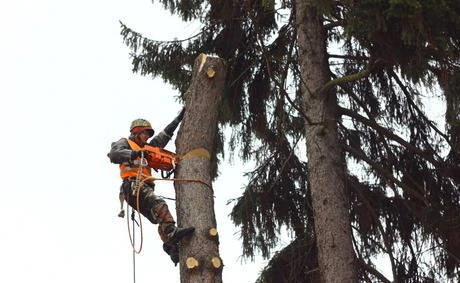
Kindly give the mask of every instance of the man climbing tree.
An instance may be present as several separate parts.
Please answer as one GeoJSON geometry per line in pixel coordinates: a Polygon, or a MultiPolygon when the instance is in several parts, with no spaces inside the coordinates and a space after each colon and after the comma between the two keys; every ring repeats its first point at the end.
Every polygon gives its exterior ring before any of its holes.
{"type": "Polygon", "coordinates": [[[151,169],[148,164],[144,164],[148,158],[149,152],[143,148],[147,145],[162,148],[166,146],[183,117],[185,108],[180,113],[164,130],[147,142],[154,134],[150,122],[144,119],[136,119],[131,124],[129,138],[123,138],[112,144],[110,152],[108,155],[112,163],[119,164],[120,170],[120,175],[123,181],[120,190],[120,197],[125,200],[132,207],[137,210],[151,222],[158,225],[158,231],[163,243],[163,250],[170,255],[172,261],[177,265],[179,258],[178,244],[181,239],[193,233],[194,227],[179,228],[175,225],[175,221],[169,210],[165,201],[154,193],[154,186],[153,179],[148,179],[152,176],[151,169]]]}

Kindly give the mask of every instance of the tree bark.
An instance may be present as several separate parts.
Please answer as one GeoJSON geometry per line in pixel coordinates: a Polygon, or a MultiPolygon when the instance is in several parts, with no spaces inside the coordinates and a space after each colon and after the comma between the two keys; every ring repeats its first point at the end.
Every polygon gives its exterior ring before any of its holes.
{"type": "Polygon", "coordinates": [[[215,282],[222,282],[222,265],[215,267],[220,259],[218,245],[218,238],[209,234],[210,229],[216,228],[216,222],[214,208],[213,190],[210,186],[212,178],[211,173],[211,162],[210,157],[215,154],[214,145],[217,132],[218,108],[223,92],[226,73],[226,69],[224,60],[202,54],[195,59],[191,84],[185,95],[186,109],[176,140],[176,150],[178,154],[184,156],[177,167],[176,178],[197,181],[175,181],[177,218],[179,227],[186,227],[193,226],[196,230],[188,242],[182,242],[180,249],[180,274],[181,282],[194,282],[198,283],[215,282]]]}
{"type": "Polygon", "coordinates": [[[297,38],[299,46],[299,60],[301,76],[301,87],[304,111],[307,117],[306,128],[306,142],[308,163],[309,181],[311,190],[320,275],[323,283],[339,283],[357,282],[357,275],[354,257],[349,211],[349,202],[345,187],[345,165],[342,151],[339,142],[337,124],[337,99],[333,89],[323,88],[329,80],[329,73],[327,57],[327,39],[320,15],[314,4],[315,0],[296,0],[296,16],[297,38]]]}

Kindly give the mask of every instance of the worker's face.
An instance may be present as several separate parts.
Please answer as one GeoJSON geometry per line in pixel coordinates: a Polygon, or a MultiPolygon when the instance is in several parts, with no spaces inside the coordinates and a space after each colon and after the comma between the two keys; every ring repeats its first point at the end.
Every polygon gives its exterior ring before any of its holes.
{"type": "Polygon", "coordinates": [[[140,144],[138,145],[143,146],[148,143],[147,142],[147,141],[149,138],[150,137],[147,131],[144,131],[140,133],[137,136],[138,140],[140,144]]]}

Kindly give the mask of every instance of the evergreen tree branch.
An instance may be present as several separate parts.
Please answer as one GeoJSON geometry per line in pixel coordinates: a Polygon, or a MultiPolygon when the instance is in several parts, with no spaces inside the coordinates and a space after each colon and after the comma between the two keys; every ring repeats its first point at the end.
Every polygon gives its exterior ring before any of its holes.
{"type": "Polygon", "coordinates": [[[344,26],[345,22],[346,21],[341,20],[337,20],[339,21],[330,22],[326,24],[324,24],[324,28],[327,30],[334,29],[332,28],[344,26]]]}
{"type": "Polygon", "coordinates": [[[348,75],[331,80],[324,85],[320,91],[321,92],[325,92],[335,86],[356,81],[361,79],[370,75],[371,71],[371,66],[367,66],[365,69],[356,73],[348,75]]]}
{"type": "Polygon", "coordinates": [[[398,76],[394,71],[394,70],[390,69],[388,71],[391,77],[396,81],[400,88],[403,92],[405,94],[406,98],[410,104],[425,121],[429,124],[432,129],[445,139],[445,140],[452,148],[452,144],[450,142],[450,138],[438,129],[431,120],[429,120],[420,108],[416,105],[411,96],[407,88],[403,83],[398,76]]]}
{"type": "Polygon", "coordinates": [[[370,58],[365,56],[349,55],[330,54],[329,55],[328,53],[328,57],[331,58],[343,59],[354,60],[358,60],[362,61],[369,60],[370,58]]]}
{"type": "MultiPolygon", "coordinates": [[[[394,256],[392,250],[390,241],[380,220],[375,212],[374,208],[373,207],[362,191],[360,186],[354,185],[352,187],[362,201],[363,201],[367,208],[371,213],[372,218],[373,218],[382,237],[385,248],[389,256],[392,270],[393,277],[396,278],[396,265],[394,256]]],[[[367,264],[364,265],[367,266],[367,264]]]]}
{"type": "Polygon", "coordinates": [[[207,27],[208,26],[205,26],[201,28],[199,33],[183,39],[169,40],[156,40],[147,38],[142,35],[142,34],[135,31],[127,27],[123,22],[119,21],[120,25],[121,25],[122,31],[126,31],[123,33],[125,38],[130,34],[130,37],[135,38],[133,37],[139,38],[139,42],[141,40],[145,40],[152,43],[168,44],[175,43],[180,43],[187,42],[201,35],[206,31],[207,27]]]}
{"type": "Polygon", "coordinates": [[[376,121],[368,119],[362,116],[357,113],[342,107],[338,107],[341,114],[348,116],[355,119],[368,126],[384,134],[384,135],[392,140],[397,142],[413,153],[415,153],[432,163],[435,167],[440,167],[441,163],[434,158],[434,156],[425,151],[421,150],[407,142],[402,138],[383,127],[379,125],[376,121]]]}
{"type": "MultiPolygon", "coordinates": [[[[280,83],[270,71],[269,71],[269,75],[272,80],[273,81],[283,97],[287,100],[292,107],[297,110],[299,114],[303,117],[308,125],[318,125],[322,123],[316,123],[312,122],[300,106],[298,105],[293,101],[292,100],[287,92],[284,87],[284,83],[280,83]]],[[[266,60],[267,68],[269,70],[270,70],[268,60],[266,60]]]]}
{"type": "MultiPolygon", "coordinates": [[[[343,149],[347,152],[360,159],[368,164],[380,175],[385,179],[391,180],[395,184],[397,185],[409,194],[422,202],[428,207],[429,201],[421,194],[393,176],[393,174],[386,169],[375,162],[370,158],[361,150],[356,149],[345,144],[342,144],[343,149]]],[[[420,190],[423,188],[419,188],[420,190]]]]}
{"type": "MultiPolygon", "coordinates": [[[[353,234],[352,238],[353,244],[356,251],[357,257],[356,259],[358,264],[360,268],[364,270],[378,278],[381,282],[390,283],[392,283],[386,277],[370,265],[370,264],[366,263],[362,255],[362,251],[359,250],[359,246],[353,234]]],[[[366,276],[365,281],[371,283],[373,282],[367,273],[363,272],[363,276],[366,276]]],[[[352,225],[352,227],[358,234],[360,230],[356,227],[352,225]]],[[[380,246],[380,244],[378,243],[374,243],[378,246],[380,246]]],[[[383,247],[382,250],[384,250],[383,247]]]]}
{"type": "MultiPolygon", "coordinates": [[[[365,270],[373,275],[382,282],[387,283],[391,283],[393,282],[388,279],[381,273],[370,265],[365,262],[364,261],[361,257],[359,260],[359,263],[365,270]]],[[[395,275],[393,272],[393,276],[395,275]]],[[[395,276],[394,278],[396,278],[395,276]]]]}
{"type": "MultiPolygon", "coordinates": [[[[267,69],[268,74],[271,79],[275,84],[280,92],[286,99],[293,108],[296,109],[309,125],[321,124],[312,122],[309,118],[301,108],[301,107],[294,103],[285,89],[284,85],[287,78],[288,70],[289,63],[293,61],[292,54],[296,41],[291,41],[288,49],[286,63],[286,67],[282,69],[284,70],[281,82],[278,81],[272,72],[268,57],[269,52],[267,51],[262,39],[259,37],[260,33],[257,33],[258,37],[259,49],[260,47],[263,57],[264,55],[265,62],[267,69]]],[[[289,21],[290,23],[293,19],[294,13],[291,13],[289,21]]]]}
{"type": "MultiPolygon", "coordinates": [[[[281,178],[283,172],[286,168],[286,166],[288,162],[294,154],[294,150],[300,140],[300,137],[299,137],[290,150],[288,157],[285,159],[279,171],[278,175],[274,181],[271,185],[269,189],[269,191],[273,189],[274,187],[278,182],[281,178]]],[[[288,145],[289,144],[285,145],[288,146],[288,145]]]]}
{"type": "MultiPolygon", "coordinates": [[[[351,97],[361,108],[366,114],[369,119],[373,119],[373,115],[369,110],[361,99],[352,91],[348,88],[347,84],[344,84],[340,86],[344,91],[348,93],[349,97],[351,97]]],[[[387,140],[383,137],[384,135],[382,132],[377,129],[375,129],[379,134],[381,138],[380,139],[381,142],[384,146],[386,151],[390,156],[392,160],[396,161],[398,159],[397,158],[391,149],[389,145],[387,140]]]]}

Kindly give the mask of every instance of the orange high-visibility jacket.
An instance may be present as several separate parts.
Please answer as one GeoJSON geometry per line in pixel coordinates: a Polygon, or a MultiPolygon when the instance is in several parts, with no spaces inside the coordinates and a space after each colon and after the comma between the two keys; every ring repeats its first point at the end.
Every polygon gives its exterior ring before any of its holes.
{"type": "MultiPolygon", "coordinates": [[[[140,157],[133,161],[133,162],[120,164],[120,175],[122,179],[124,179],[137,176],[138,169],[140,165],[141,159],[140,157]]],[[[151,173],[151,168],[147,166],[142,166],[141,176],[141,180],[145,179],[153,175],[151,173]]],[[[132,150],[142,150],[143,148],[138,145],[133,141],[129,139],[126,139],[132,150]]]]}

